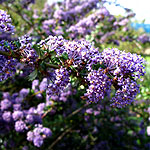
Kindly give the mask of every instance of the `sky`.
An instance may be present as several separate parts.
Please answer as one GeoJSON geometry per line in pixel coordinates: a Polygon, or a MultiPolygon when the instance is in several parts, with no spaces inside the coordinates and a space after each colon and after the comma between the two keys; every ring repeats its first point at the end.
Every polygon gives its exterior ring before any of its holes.
{"type": "MultiPolygon", "coordinates": [[[[139,21],[143,21],[145,18],[145,23],[150,24],[150,0],[117,0],[117,4],[118,3],[123,6],[127,8],[128,8],[132,9],[134,13],[136,13],[135,19],[139,21]]],[[[116,7],[115,5],[107,5],[108,10],[113,14],[116,15],[122,14],[123,16],[124,12],[123,8],[116,7]]],[[[113,1],[115,0],[110,0],[113,1]]]]}
{"type": "MultiPolygon", "coordinates": [[[[136,13],[135,19],[139,21],[140,22],[144,20],[145,18],[145,23],[148,24],[150,24],[150,0],[116,0],[118,3],[124,7],[132,9],[134,13],[136,13]]],[[[122,7],[121,9],[118,5],[118,7],[114,5],[105,5],[108,9],[113,15],[120,15],[118,14],[124,15],[125,12],[124,11],[122,7]]],[[[52,3],[54,1],[63,1],[61,0],[48,0],[49,3],[52,3]]],[[[110,0],[106,0],[109,1],[114,2],[115,0],[110,0]]]]}

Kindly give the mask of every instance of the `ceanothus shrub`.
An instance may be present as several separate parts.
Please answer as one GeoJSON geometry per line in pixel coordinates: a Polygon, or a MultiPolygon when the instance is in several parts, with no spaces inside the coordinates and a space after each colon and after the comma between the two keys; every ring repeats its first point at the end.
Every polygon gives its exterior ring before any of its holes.
{"type": "MultiPolygon", "coordinates": [[[[0,41],[0,56],[1,60],[0,71],[0,81],[3,81],[13,76],[17,70],[17,63],[23,63],[27,67],[31,67],[33,71],[29,76],[29,79],[35,81],[32,85],[32,90],[34,90],[38,98],[42,97],[41,93],[45,92],[47,97],[46,102],[40,103],[33,107],[26,101],[28,99],[29,89],[23,89],[17,93],[10,95],[7,92],[7,96],[4,94],[0,104],[0,117],[4,130],[8,133],[12,130],[19,133],[26,133],[27,139],[28,141],[33,142],[34,146],[39,147],[43,145],[43,140],[53,135],[52,132],[49,128],[42,126],[42,120],[47,114],[46,108],[53,106],[53,100],[62,101],[66,102],[66,97],[70,96],[73,92],[75,94],[77,89],[81,101],[85,101],[86,104],[91,103],[101,103],[105,97],[111,97],[110,100],[111,106],[121,108],[132,103],[139,91],[139,86],[136,81],[141,78],[145,74],[144,67],[145,60],[137,54],[126,53],[125,51],[121,51],[115,48],[105,49],[100,53],[99,49],[94,48],[92,44],[84,40],[75,40],[73,41],[64,39],[62,36],[50,36],[47,38],[40,41],[39,43],[33,44],[32,39],[29,35],[24,35],[17,40],[9,42],[4,40],[0,41]],[[38,80],[33,80],[39,77],[39,76],[43,78],[42,84],[38,87],[38,80]],[[79,90],[82,86],[82,91],[80,94],[79,90]]],[[[12,32],[14,28],[10,23],[11,20],[5,11],[0,10],[0,15],[1,33],[9,31],[12,32]]]]}

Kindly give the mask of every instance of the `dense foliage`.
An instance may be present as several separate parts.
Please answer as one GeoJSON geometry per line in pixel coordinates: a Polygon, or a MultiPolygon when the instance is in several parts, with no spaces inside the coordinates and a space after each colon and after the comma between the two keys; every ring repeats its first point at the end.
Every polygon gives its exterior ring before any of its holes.
{"type": "Polygon", "coordinates": [[[0,97],[0,145],[2,150],[9,149],[21,150],[48,149],[91,149],[95,150],[150,149],[150,144],[149,140],[150,130],[148,123],[148,119],[150,112],[148,108],[149,102],[150,89],[145,87],[148,83],[148,76],[143,77],[148,69],[148,65],[142,56],[137,54],[144,54],[144,48],[149,47],[149,36],[144,33],[138,33],[128,26],[131,18],[135,15],[130,9],[125,8],[127,16],[113,16],[104,6],[106,2],[99,0],[65,0],[61,2],[56,2],[50,5],[46,3],[43,9],[35,0],[8,0],[6,1],[0,1],[1,5],[0,16],[0,97]],[[126,50],[118,50],[122,48],[126,50]]]}

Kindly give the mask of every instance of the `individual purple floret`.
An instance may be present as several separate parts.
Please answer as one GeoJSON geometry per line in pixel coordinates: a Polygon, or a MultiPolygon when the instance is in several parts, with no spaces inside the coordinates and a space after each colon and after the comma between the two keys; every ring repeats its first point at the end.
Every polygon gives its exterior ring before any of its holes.
{"type": "Polygon", "coordinates": [[[16,111],[21,110],[21,104],[13,104],[13,110],[16,111]]]}
{"type": "Polygon", "coordinates": [[[7,32],[11,33],[14,32],[14,26],[11,25],[11,20],[10,15],[6,15],[8,14],[3,10],[0,10],[0,33],[7,32]]]}
{"type": "Polygon", "coordinates": [[[43,127],[41,131],[42,131],[43,135],[47,138],[47,137],[52,136],[52,133],[50,129],[45,127],[43,127]]]}
{"type": "Polygon", "coordinates": [[[3,92],[3,98],[6,99],[10,99],[10,97],[11,97],[9,92],[3,92]]]}
{"type": "Polygon", "coordinates": [[[35,116],[31,114],[29,114],[26,116],[26,120],[25,121],[30,124],[34,123],[35,121],[35,116]]]}
{"type": "Polygon", "coordinates": [[[32,88],[33,90],[37,89],[39,84],[39,80],[33,80],[32,83],[32,88]]]}
{"type": "Polygon", "coordinates": [[[36,109],[38,114],[41,115],[44,113],[45,105],[46,107],[45,103],[40,103],[39,105],[38,103],[37,109],[36,109]]]}

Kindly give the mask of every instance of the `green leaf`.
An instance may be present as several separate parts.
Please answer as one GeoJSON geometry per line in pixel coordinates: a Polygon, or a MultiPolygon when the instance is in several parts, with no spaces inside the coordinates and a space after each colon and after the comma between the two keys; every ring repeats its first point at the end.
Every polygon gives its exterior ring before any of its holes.
{"type": "Polygon", "coordinates": [[[29,81],[33,81],[37,76],[38,72],[37,69],[33,71],[27,78],[29,81]]]}
{"type": "Polygon", "coordinates": [[[68,54],[66,52],[62,54],[61,57],[62,59],[67,60],[68,58],[68,54]]]}
{"type": "Polygon", "coordinates": [[[92,67],[92,69],[97,70],[100,68],[106,69],[104,68],[106,68],[104,64],[102,63],[103,64],[98,63],[97,64],[93,64],[92,67]]]}
{"type": "Polygon", "coordinates": [[[33,47],[36,51],[39,57],[40,56],[41,57],[42,52],[40,48],[35,44],[34,46],[33,44],[33,47]]]}
{"type": "Polygon", "coordinates": [[[15,41],[13,42],[17,47],[18,48],[22,45],[18,42],[20,41],[15,41]]]}

